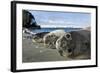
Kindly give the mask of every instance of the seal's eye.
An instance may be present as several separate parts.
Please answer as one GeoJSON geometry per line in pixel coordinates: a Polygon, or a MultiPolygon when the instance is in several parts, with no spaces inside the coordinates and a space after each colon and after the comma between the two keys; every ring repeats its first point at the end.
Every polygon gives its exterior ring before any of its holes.
{"type": "Polygon", "coordinates": [[[71,51],[72,53],[72,49],[68,49],[69,54],[71,51]]]}
{"type": "Polygon", "coordinates": [[[70,38],[70,35],[68,34],[65,36],[68,38],[70,38]]]}

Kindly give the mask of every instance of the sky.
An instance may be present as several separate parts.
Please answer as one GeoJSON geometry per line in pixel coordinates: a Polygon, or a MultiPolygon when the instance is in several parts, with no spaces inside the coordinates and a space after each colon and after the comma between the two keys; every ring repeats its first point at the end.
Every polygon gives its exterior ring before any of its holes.
{"type": "Polygon", "coordinates": [[[37,23],[39,25],[42,27],[50,27],[48,28],[53,27],[75,27],[73,28],[77,27],[78,29],[78,27],[81,28],[87,27],[90,26],[91,22],[91,14],[89,13],[84,13],[70,12],[62,12],[48,11],[41,11],[29,10],[29,12],[31,12],[33,16],[34,16],[37,23]]]}

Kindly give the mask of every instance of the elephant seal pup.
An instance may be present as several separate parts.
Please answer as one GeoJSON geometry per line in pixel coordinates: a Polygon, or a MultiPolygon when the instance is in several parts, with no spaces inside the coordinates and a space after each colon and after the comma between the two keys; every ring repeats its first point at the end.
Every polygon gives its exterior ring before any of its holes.
{"type": "Polygon", "coordinates": [[[63,35],[67,33],[63,30],[56,30],[54,31],[53,31],[47,34],[43,37],[44,45],[45,46],[52,49],[56,49],[55,45],[58,38],[63,35]]]}
{"type": "Polygon", "coordinates": [[[58,50],[61,56],[65,56],[71,58],[75,59],[73,58],[81,59],[90,59],[90,51],[91,53],[90,46],[90,32],[88,31],[82,30],[80,31],[74,31],[70,32],[70,36],[72,39],[73,40],[69,40],[65,38],[65,36],[60,37],[57,41],[56,43],[56,47],[58,50]]]}
{"type": "Polygon", "coordinates": [[[41,32],[43,33],[38,33],[32,36],[32,41],[35,42],[39,43],[43,43],[43,37],[48,33],[50,32],[41,32]]]}

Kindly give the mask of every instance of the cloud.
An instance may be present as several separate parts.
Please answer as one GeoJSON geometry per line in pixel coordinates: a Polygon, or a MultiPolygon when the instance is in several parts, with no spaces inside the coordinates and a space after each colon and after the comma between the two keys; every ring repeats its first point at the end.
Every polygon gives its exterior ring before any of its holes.
{"type": "Polygon", "coordinates": [[[64,20],[50,20],[46,19],[42,19],[38,21],[41,23],[42,23],[46,24],[44,23],[52,24],[67,24],[65,25],[69,24],[73,24],[73,22],[69,22],[69,21],[62,19],[64,20]]]}
{"type": "Polygon", "coordinates": [[[58,24],[67,23],[65,21],[59,20],[50,20],[47,22],[52,23],[60,23],[58,24]]]}
{"type": "Polygon", "coordinates": [[[75,23],[67,21],[68,20],[51,20],[43,19],[45,20],[41,19],[39,24],[37,25],[39,25],[43,28],[47,28],[45,27],[50,28],[60,28],[73,27],[74,26],[75,27],[76,26],[75,23]]]}

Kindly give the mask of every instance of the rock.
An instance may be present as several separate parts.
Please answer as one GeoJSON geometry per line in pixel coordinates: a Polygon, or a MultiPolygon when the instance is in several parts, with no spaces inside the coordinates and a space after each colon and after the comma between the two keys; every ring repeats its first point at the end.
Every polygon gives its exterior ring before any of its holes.
{"type": "Polygon", "coordinates": [[[33,35],[34,33],[30,30],[26,28],[23,28],[23,33],[33,35]]]}
{"type": "Polygon", "coordinates": [[[23,27],[26,28],[33,28],[36,29],[41,27],[38,25],[37,25],[35,18],[29,11],[25,10],[24,9],[22,13],[23,13],[22,19],[23,17],[23,27]]]}

